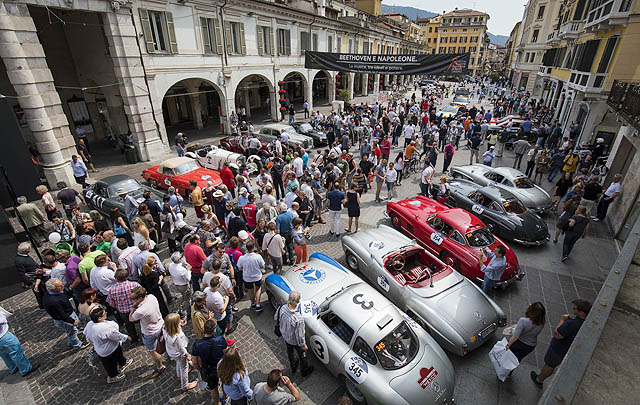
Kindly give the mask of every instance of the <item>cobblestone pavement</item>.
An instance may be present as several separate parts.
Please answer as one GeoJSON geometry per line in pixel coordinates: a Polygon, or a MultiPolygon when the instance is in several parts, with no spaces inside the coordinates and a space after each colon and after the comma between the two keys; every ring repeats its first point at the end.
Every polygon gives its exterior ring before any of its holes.
{"type": "MultiPolygon", "coordinates": [[[[527,276],[506,290],[495,290],[494,299],[503,309],[510,324],[515,323],[531,302],[542,301],[547,309],[547,326],[540,336],[538,347],[505,383],[498,381],[488,358],[488,352],[501,335],[500,329],[491,341],[464,358],[449,355],[456,372],[455,398],[458,404],[530,404],[536,402],[542,392],[529,381],[529,372],[540,367],[554,327],[562,314],[571,311],[571,300],[579,297],[593,300],[617,254],[616,248],[604,223],[595,224],[592,234],[578,243],[569,262],[560,263],[562,243],[527,249],[511,243],[527,276]]],[[[176,403],[183,400],[192,403],[209,403],[208,393],[200,388],[186,393],[180,392],[173,361],[166,361],[167,370],[155,380],[145,378],[152,368],[152,363],[143,346],[125,344],[125,356],[134,359],[125,381],[106,386],[104,372],[100,364],[94,372],[85,360],[86,351],[77,353],[66,350],[63,336],[44,312],[39,310],[32,293],[24,292],[0,303],[6,309],[15,314],[8,321],[31,359],[42,364],[41,368],[26,380],[33,399],[37,404],[73,404],[176,403]]],[[[258,314],[249,309],[246,299],[239,304],[240,310],[236,316],[240,324],[233,334],[248,369],[253,384],[264,380],[272,368],[288,368],[284,343],[273,335],[273,310],[266,304],[264,313],[258,314]]],[[[311,356],[316,369],[313,375],[303,380],[298,374],[292,379],[300,390],[303,404],[334,404],[344,391],[337,380],[326,371],[320,362],[311,356]]],[[[308,253],[322,252],[344,263],[344,255],[337,239],[328,235],[328,225],[313,225],[308,253]]],[[[373,202],[373,193],[369,192],[362,197],[361,229],[390,223],[383,215],[385,205],[373,202]]],[[[419,175],[414,175],[398,188],[398,198],[409,198],[419,192],[419,175]]],[[[468,162],[468,151],[462,148],[454,155],[454,165],[468,162]]],[[[12,384],[6,384],[8,372],[4,369],[0,374],[0,390],[12,389],[12,384]]],[[[555,215],[549,213],[545,218],[552,233],[555,228],[555,215]]],[[[511,165],[513,153],[508,152],[499,164],[511,165]]],[[[341,225],[347,225],[345,209],[341,225]]],[[[185,327],[185,333],[192,337],[190,327],[185,327]]],[[[552,185],[542,183],[548,190],[552,185]]]]}

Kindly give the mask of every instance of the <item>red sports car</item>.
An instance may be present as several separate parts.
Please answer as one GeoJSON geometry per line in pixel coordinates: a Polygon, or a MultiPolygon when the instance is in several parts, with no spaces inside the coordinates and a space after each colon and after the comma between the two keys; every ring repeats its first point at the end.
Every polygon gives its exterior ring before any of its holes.
{"type": "MultiPolygon", "coordinates": [[[[478,258],[478,253],[481,248],[486,248],[492,251],[498,246],[502,245],[507,249],[506,258],[507,262],[506,269],[498,285],[503,288],[524,277],[524,273],[520,271],[516,254],[502,241],[493,235],[483,222],[467,211],[457,208],[449,208],[427,197],[419,196],[418,197],[397,202],[388,202],[387,207],[387,212],[395,228],[414,238],[422,245],[436,255],[444,262],[472,280],[482,281],[484,274],[480,271],[481,264],[478,258]]],[[[486,259],[485,264],[490,260],[486,259]]]]}
{"type": "MultiPolygon", "coordinates": [[[[220,140],[220,147],[227,150],[232,152],[237,153],[243,154],[243,151],[239,144],[241,137],[239,136],[229,136],[220,140]]],[[[261,147],[258,152],[259,157],[264,160],[272,156],[267,142],[261,142],[261,147]]]]}
{"type": "Polygon", "coordinates": [[[195,180],[199,186],[203,189],[207,186],[207,181],[212,181],[215,188],[221,183],[219,172],[201,167],[196,160],[186,157],[176,157],[166,160],[160,164],[144,170],[142,173],[143,178],[150,183],[153,188],[168,188],[172,186],[176,188],[177,193],[187,196],[193,188],[190,184],[190,180],[195,180]]]}

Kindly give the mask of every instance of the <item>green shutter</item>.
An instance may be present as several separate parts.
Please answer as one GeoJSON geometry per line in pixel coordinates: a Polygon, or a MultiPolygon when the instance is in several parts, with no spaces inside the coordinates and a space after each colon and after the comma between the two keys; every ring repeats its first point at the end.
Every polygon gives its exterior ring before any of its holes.
{"type": "Polygon", "coordinates": [[[245,36],[244,23],[239,23],[240,37],[241,47],[241,51],[242,55],[246,55],[246,45],[245,36]]]}
{"type": "Polygon", "coordinates": [[[232,42],[231,33],[231,24],[228,22],[224,22],[225,36],[227,54],[232,54],[233,52],[232,42]]]}
{"type": "Polygon", "coordinates": [[[168,12],[164,12],[165,17],[167,26],[169,40],[170,50],[171,53],[178,53],[178,49],[175,31],[172,13],[168,12]]]}
{"type": "Polygon", "coordinates": [[[273,39],[273,32],[272,28],[268,28],[267,32],[268,38],[268,45],[270,50],[270,54],[271,56],[275,56],[275,43],[273,39]]]}
{"type": "Polygon", "coordinates": [[[290,30],[285,30],[285,37],[286,35],[285,44],[285,55],[291,55],[291,35],[290,30]]]}
{"type": "Polygon", "coordinates": [[[146,48],[148,53],[155,53],[155,48],[153,39],[153,35],[151,29],[150,21],[147,9],[139,8],[140,19],[141,21],[142,29],[144,40],[146,44],[146,48]]]}
{"type": "Polygon", "coordinates": [[[204,54],[212,53],[211,34],[210,36],[209,28],[208,19],[203,17],[200,18],[201,22],[202,33],[203,43],[204,54]]]}
{"type": "Polygon", "coordinates": [[[257,27],[257,34],[258,50],[258,54],[260,55],[264,55],[264,43],[266,39],[264,35],[265,31],[264,27],[258,26],[257,27]]]}
{"type": "Polygon", "coordinates": [[[221,25],[218,19],[214,19],[214,36],[216,49],[216,53],[219,54],[223,54],[223,47],[222,34],[221,25]]]}

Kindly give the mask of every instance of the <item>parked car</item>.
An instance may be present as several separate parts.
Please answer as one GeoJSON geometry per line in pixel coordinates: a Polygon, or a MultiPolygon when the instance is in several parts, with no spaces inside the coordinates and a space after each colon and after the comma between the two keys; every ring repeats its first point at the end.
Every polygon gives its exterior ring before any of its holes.
{"type": "Polygon", "coordinates": [[[546,222],[534,212],[526,208],[524,204],[511,191],[494,186],[481,186],[466,179],[455,179],[448,182],[451,193],[445,204],[450,207],[458,207],[470,212],[483,221],[493,233],[503,239],[509,240],[527,246],[537,246],[542,245],[549,241],[550,237],[546,222]]]}
{"type": "Polygon", "coordinates": [[[310,149],[313,145],[313,139],[305,135],[298,134],[294,128],[290,125],[286,124],[273,123],[275,124],[268,124],[261,128],[258,134],[255,135],[262,141],[270,143],[280,138],[283,132],[286,132],[289,136],[288,146],[295,148],[299,146],[303,147],[305,149],[310,149]]]}
{"type": "Polygon", "coordinates": [[[265,283],[270,302],[276,308],[286,304],[290,291],[298,291],[302,297],[299,308],[305,322],[306,340],[308,347],[329,371],[343,381],[350,396],[359,404],[451,404],[455,380],[453,367],[445,353],[425,331],[381,294],[333,259],[323,254],[314,253],[308,262],[279,274],[272,274],[266,277],[265,283]]]}
{"type": "Polygon", "coordinates": [[[205,188],[208,181],[212,181],[214,188],[221,184],[219,172],[201,167],[196,160],[186,157],[176,157],[166,160],[160,164],[144,170],[142,173],[143,178],[155,188],[168,188],[171,186],[175,187],[177,193],[187,196],[193,189],[189,182],[194,179],[201,188],[205,188]]]}
{"type": "Polygon", "coordinates": [[[450,169],[452,177],[466,179],[482,186],[491,185],[511,192],[528,208],[537,213],[543,213],[552,209],[553,205],[552,199],[546,191],[534,183],[523,173],[515,169],[507,167],[499,167],[495,168],[481,164],[473,164],[475,165],[457,166],[450,169]]]}
{"type": "Polygon", "coordinates": [[[470,91],[466,88],[462,87],[455,90],[455,95],[458,96],[469,97],[470,93],[470,91]]]}
{"type": "Polygon", "coordinates": [[[118,190],[122,188],[140,204],[144,200],[143,195],[145,191],[150,191],[152,195],[152,199],[162,205],[163,193],[144,185],[140,184],[137,180],[125,175],[120,174],[106,177],[90,185],[82,191],[89,208],[95,209],[104,214],[109,215],[112,208],[117,208],[123,214],[125,213],[124,208],[124,203],[117,193],[118,190]]]}
{"type": "Polygon", "coordinates": [[[444,107],[436,112],[436,116],[440,116],[441,115],[445,118],[451,117],[455,117],[458,113],[459,112],[461,107],[452,105],[450,105],[444,107]]]}
{"type": "Polygon", "coordinates": [[[205,168],[218,171],[221,170],[225,163],[229,163],[230,165],[234,165],[236,169],[244,165],[245,165],[249,173],[257,173],[263,166],[262,161],[258,155],[253,155],[246,159],[245,156],[238,153],[231,152],[225,149],[212,146],[205,146],[185,154],[186,157],[189,157],[197,160],[200,165],[205,168]]]}
{"type": "Polygon", "coordinates": [[[311,124],[306,122],[296,122],[292,124],[297,133],[313,138],[313,146],[316,147],[328,144],[326,132],[316,128],[313,128],[311,124]]]}
{"type": "Polygon", "coordinates": [[[450,104],[453,106],[459,107],[463,106],[466,107],[470,102],[468,98],[463,96],[457,95],[456,95],[450,104]]]}
{"type": "MultiPolygon", "coordinates": [[[[482,264],[478,258],[478,253],[481,248],[486,248],[493,251],[497,246],[504,246],[506,250],[506,269],[497,285],[503,288],[523,278],[524,274],[520,269],[516,255],[503,241],[493,235],[483,222],[470,213],[458,208],[449,208],[427,197],[419,196],[417,198],[387,203],[387,214],[391,219],[393,227],[418,241],[423,246],[445,263],[472,280],[480,282],[485,277],[480,268],[482,264]]],[[[485,265],[490,260],[485,258],[485,265]]]]}
{"type": "Polygon", "coordinates": [[[506,325],[506,317],[502,309],[483,293],[481,289],[406,236],[386,225],[344,236],[341,240],[348,268],[359,274],[434,337],[441,347],[457,355],[462,356],[479,347],[491,337],[498,327],[506,325]]]}
{"type": "MultiPolygon", "coordinates": [[[[244,152],[240,144],[241,136],[237,135],[231,135],[233,136],[228,136],[221,139],[219,144],[220,148],[225,149],[228,151],[240,154],[242,155],[244,152]]],[[[261,147],[258,151],[258,156],[264,161],[272,157],[272,153],[268,142],[261,141],[261,147]]]]}

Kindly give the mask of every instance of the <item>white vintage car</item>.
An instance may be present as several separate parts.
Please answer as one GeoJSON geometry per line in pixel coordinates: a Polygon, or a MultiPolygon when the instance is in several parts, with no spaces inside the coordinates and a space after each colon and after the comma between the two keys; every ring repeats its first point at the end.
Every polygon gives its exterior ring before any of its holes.
{"type": "Polygon", "coordinates": [[[314,253],[307,263],[294,267],[280,275],[272,274],[266,277],[265,283],[271,304],[276,308],[286,304],[289,293],[296,290],[301,296],[300,311],[305,321],[307,345],[330,372],[344,382],[348,392],[356,404],[388,404],[399,405],[452,404],[455,378],[453,367],[447,356],[434,340],[415,322],[391,303],[388,299],[333,259],[323,254],[314,253]]]}
{"type": "Polygon", "coordinates": [[[185,156],[195,159],[202,167],[213,170],[220,171],[225,163],[233,164],[239,167],[244,164],[246,165],[248,173],[257,173],[262,167],[262,162],[259,156],[253,155],[247,159],[242,155],[238,153],[232,152],[222,148],[214,146],[202,146],[204,147],[186,153],[185,156]]]}

